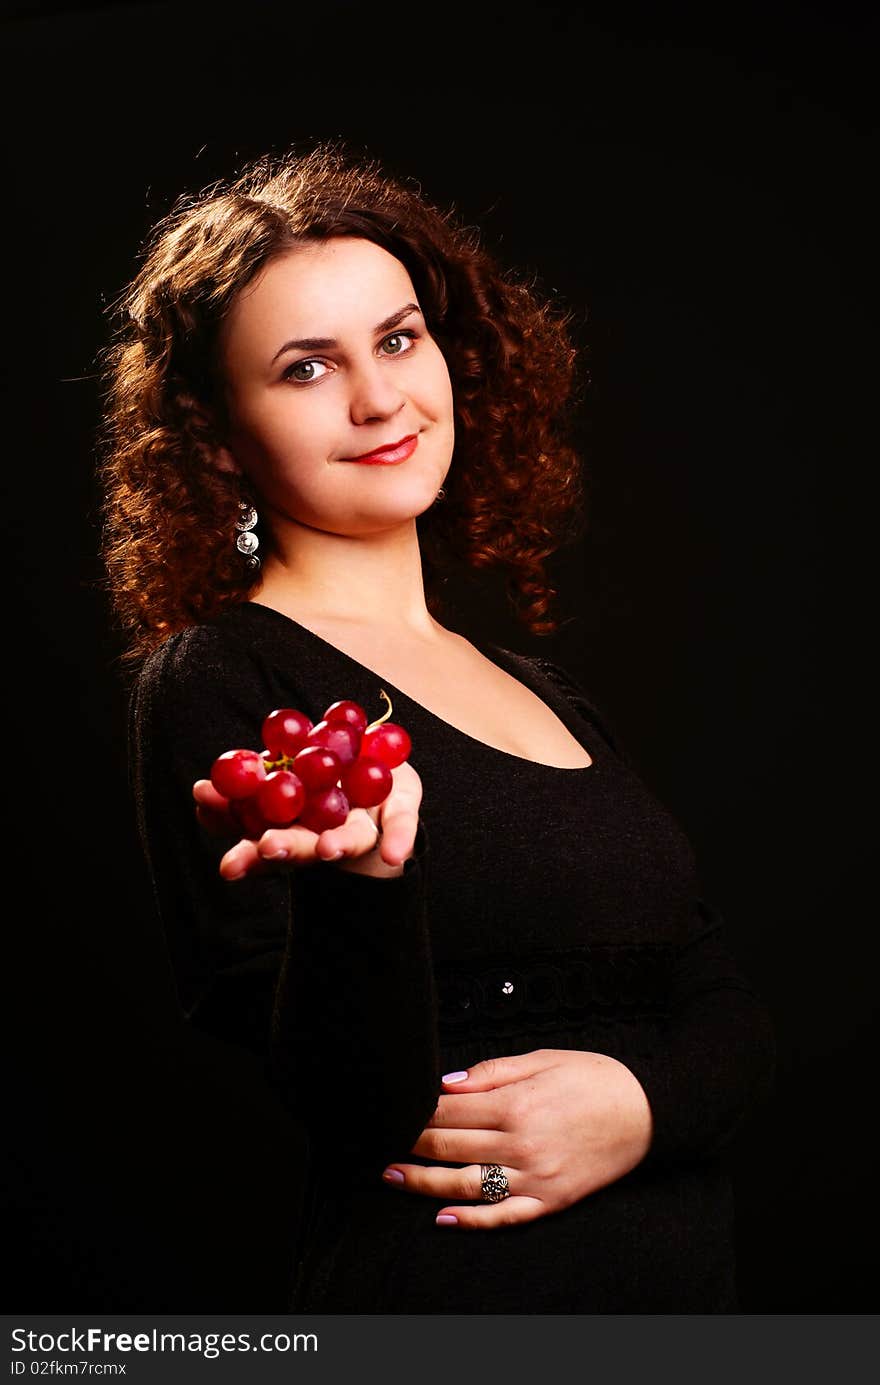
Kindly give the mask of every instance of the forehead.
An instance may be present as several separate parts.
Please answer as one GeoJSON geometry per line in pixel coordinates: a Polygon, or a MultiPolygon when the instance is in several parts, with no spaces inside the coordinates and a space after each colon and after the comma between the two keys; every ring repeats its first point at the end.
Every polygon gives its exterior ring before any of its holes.
{"type": "Polygon", "coordinates": [[[238,296],[225,320],[223,335],[227,354],[258,347],[263,352],[270,343],[267,338],[278,337],[274,350],[290,337],[322,336],[339,338],[363,330],[371,331],[375,324],[409,301],[417,301],[408,271],[399,259],[372,242],[351,236],[293,248],[272,260],[238,296]]]}

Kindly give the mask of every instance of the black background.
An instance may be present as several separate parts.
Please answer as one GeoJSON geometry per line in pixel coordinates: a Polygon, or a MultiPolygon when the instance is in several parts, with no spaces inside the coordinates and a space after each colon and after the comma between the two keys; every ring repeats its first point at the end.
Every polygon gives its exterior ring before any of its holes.
{"type": "Polygon", "coordinates": [[[743,1312],[862,1313],[876,1305],[873,1113],[876,922],[867,888],[872,732],[866,681],[874,624],[866,590],[875,541],[870,481],[877,454],[866,406],[876,398],[868,327],[874,236],[876,25],[849,6],[518,7],[473,4],[359,6],[320,4],[7,6],[3,25],[5,222],[5,572],[8,588],[6,833],[11,1045],[7,1187],[17,1249],[9,1307],[19,1311],[282,1312],[290,1225],[297,1212],[297,1134],[245,1058],[181,1030],[127,797],[119,646],[100,587],[94,453],[100,405],[95,358],[107,335],[107,307],[132,273],[142,237],[178,194],[230,173],[254,154],[338,136],[454,207],[501,258],[565,300],[590,378],[579,427],[590,496],[587,533],[552,560],[565,625],[550,641],[530,637],[510,616],[498,581],[460,574],[452,619],[463,632],[563,662],[607,710],[651,784],[683,822],[701,859],[706,893],[724,910],[739,957],[772,1007],[780,1052],[776,1094],[735,1145],[743,1312]]]}

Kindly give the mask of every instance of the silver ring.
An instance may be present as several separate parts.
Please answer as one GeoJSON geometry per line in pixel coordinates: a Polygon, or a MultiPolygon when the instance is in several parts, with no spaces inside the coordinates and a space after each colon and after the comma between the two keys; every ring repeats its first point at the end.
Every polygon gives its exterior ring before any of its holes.
{"type": "Polygon", "coordinates": [[[374,828],[376,831],[376,841],[378,841],[383,835],[382,829],[376,821],[371,815],[367,814],[367,818],[369,822],[374,828]]]}
{"type": "Polygon", "coordinates": [[[490,1203],[496,1203],[510,1196],[508,1181],[501,1167],[496,1164],[481,1164],[481,1200],[490,1203]]]}

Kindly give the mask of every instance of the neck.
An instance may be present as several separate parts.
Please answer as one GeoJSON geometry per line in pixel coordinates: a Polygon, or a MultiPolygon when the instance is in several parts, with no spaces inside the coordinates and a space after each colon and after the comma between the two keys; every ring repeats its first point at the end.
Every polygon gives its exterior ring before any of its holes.
{"type": "Polygon", "coordinates": [[[415,519],[381,532],[355,536],[332,533],[297,524],[284,533],[264,562],[261,585],[253,599],[275,608],[306,624],[312,622],[341,626],[348,624],[385,630],[402,630],[429,638],[442,629],[429,613],[425,600],[421,557],[415,519]]]}

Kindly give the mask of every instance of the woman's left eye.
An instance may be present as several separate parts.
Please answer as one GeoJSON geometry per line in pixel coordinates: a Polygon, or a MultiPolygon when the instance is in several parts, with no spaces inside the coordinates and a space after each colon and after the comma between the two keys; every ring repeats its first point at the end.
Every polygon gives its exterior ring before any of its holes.
{"type": "Polygon", "coordinates": [[[390,343],[395,343],[399,344],[397,348],[392,350],[390,354],[395,355],[404,354],[411,349],[415,342],[417,334],[412,331],[406,331],[404,332],[396,332],[383,340],[382,346],[386,346],[390,343]],[[410,345],[400,348],[405,341],[409,341],[410,345]]]}

